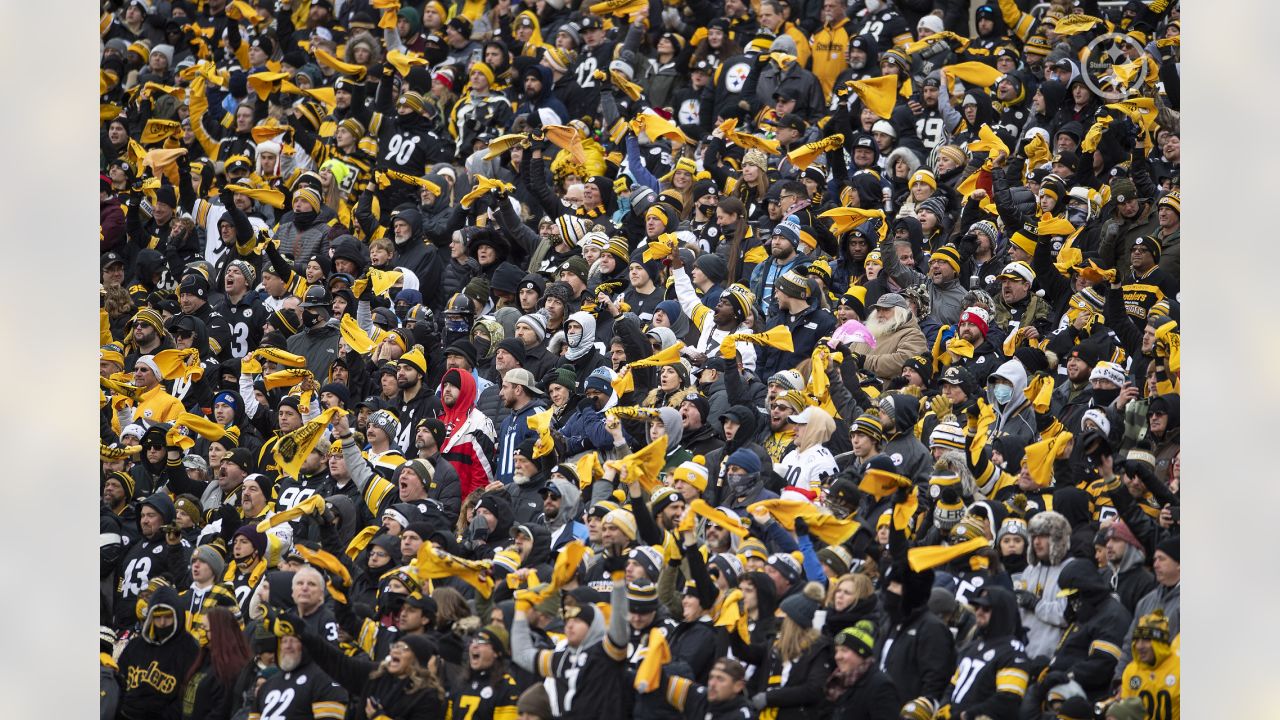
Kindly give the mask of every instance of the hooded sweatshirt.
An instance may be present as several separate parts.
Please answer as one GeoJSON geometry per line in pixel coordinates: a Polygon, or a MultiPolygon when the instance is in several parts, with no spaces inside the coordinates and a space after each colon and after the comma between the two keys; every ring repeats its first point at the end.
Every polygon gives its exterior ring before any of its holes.
{"type": "Polygon", "coordinates": [[[551,548],[553,552],[574,539],[586,540],[587,536],[586,526],[577,520],[580,513],[581,492],[576,485],[560,478],[553,478],[548,482],[548,486],[554,486],[561,496],[560,509],[555,517],[546,519],[547,527],[551,532],[551,548]]]}
{"type": "Polygon", "coordinates": [[[1028,382],[1025,368],[1017,359],[1007,361],[998,367],[988,379],[1002,378],[1012,383],[1012,394],[1010,400],[1003,404],[996,401],[991,385],[987,389],[987,400],[995,411],[996,419],[989,432],[989,439],[993,441],[999,437],[1010,436],[1022,447],[1035,442],[1038,438],[1034,408],[1024,395],[1028,382]]]}
{"type": "Polygon", "coordinates": [[[162,587],[151,596],[141,632],[132,638],[121,654],[118,664],[123,682],[123,694],[120,700],[119,716],[130,720],[147,718],[168,719],[181,717],[181,690],[183,682],[199,651],[199,644],[185,629],[185,611],[172,587],[162,587]],[[161,612],[171,613],[173,617],[172,625],[166,628],[157,628],[156,617],[161,612]]]}

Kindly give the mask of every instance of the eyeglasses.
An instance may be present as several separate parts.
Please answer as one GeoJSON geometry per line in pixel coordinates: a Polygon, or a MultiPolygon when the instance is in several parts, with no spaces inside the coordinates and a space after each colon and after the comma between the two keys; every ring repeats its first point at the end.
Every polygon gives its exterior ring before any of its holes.
{"type": "Polygon", "coordinates": [[[778,410],[782,411],[795,412],[791,407],[782,403],[774,403],[769,406],[773,410],[778,410]]]}

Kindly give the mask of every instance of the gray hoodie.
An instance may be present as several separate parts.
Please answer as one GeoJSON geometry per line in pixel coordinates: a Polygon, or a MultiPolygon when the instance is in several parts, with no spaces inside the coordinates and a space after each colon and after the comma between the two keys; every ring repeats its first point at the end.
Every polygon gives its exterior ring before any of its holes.
{"type": "Polygon", "coordinates": [[[1013,394],[1007,405],[1003,406],[996,402],[990,384],[987,389],[987,400],[996,412],[996,422],[991,425],[989,440],[1008,435],[1016,439],[1020,445],[1024,446],[1035,442],[1038,438],[1034,408],[1025,396],[1028,380],[1025,368],[1020,361],[1013,359],[1003,363],[989,376],[988,380],[998,377],[1006,379],[1012,384],[1013,394]]]}

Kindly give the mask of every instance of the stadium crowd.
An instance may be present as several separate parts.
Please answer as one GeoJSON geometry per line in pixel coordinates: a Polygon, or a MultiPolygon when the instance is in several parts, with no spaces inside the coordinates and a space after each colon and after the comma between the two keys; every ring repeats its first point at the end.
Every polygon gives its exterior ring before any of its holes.
{"type": "Polygon", "coordinates": [[[101,716],[105,719],[818,719],[1169,719],[1179,717],[1180,257],[1179,14],[1178,1],[743,0],[104,0],[100,5],[100,486],[101,716]]]}

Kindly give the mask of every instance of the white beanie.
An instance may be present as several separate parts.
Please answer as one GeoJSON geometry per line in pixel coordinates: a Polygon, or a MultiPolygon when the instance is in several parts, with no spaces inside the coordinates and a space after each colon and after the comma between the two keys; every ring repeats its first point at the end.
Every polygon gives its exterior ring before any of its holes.
{"type": "Polygon", "coordinates": [[[935,15],[930,14],[922,17],[917,24],[917,30],[919,38],[923,38],[929,35],[944,31],[943,19],[935,15]]]}

